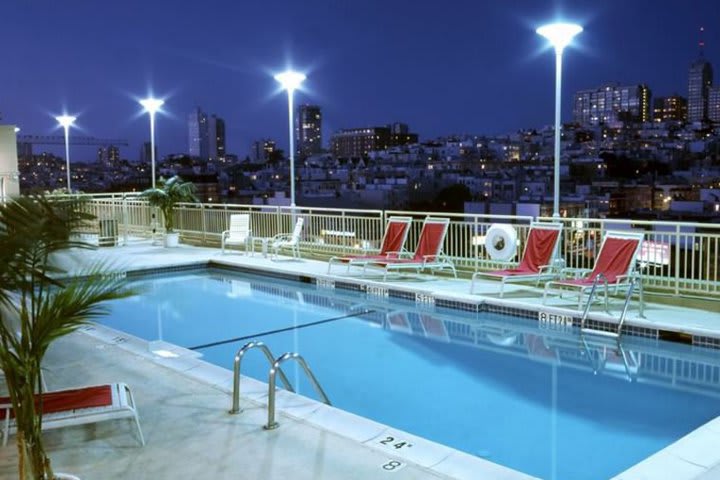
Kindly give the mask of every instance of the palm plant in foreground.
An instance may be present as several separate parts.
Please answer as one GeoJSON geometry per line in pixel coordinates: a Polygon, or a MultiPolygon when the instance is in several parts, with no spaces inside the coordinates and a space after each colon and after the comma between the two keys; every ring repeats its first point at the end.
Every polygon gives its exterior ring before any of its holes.
{"type": "Polygon", "coordinates": [[[69,240],[71,231],[93,217],[84,211],[82,199],[64,200],[41,197],[22,197],[0,206],[0,365],[4,374],[17,429],[16,441],[18,450],[20,479],[48,480],[55,477],[41,437],[43,403],[41,393],[41,363],[50,345],[59,338],[72,332],[81,326],[106,313],[103,302],[128,296],[134,293],[125,288],[122,276],[112,273],[108,264],[97,264],[72,277],[53,265],[52,256],[68,248],[91,248],[86,244],[69,240]]]}

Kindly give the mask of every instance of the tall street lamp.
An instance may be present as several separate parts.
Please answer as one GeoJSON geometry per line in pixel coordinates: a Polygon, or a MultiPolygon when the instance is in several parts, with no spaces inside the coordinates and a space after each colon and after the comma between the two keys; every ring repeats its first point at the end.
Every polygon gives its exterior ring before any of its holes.
{"type": "Polygon", "coordinates": [[[569,45],[574,36],[575,36],[584,30],[580,25],[565,23],[555,23],[539,27],[536,32],[546,38],[554,48],[556,53],[555,108],[554,181],[553,213],[553,217],[558,218],[559,214],[560,178],[560,127],[561,105],[562,54],[565,47],[569,45]]]}
{"type": "Polygon", "coordinates": [[[304,74],[289,70],[274,76],[275,80],[278,81],[287,92],[288,96],[289,135],[289,153],[290,171],[291,183],[290,187],[291,201],[291,207],[295,207],[295,185],[294,162],[294,143],[293,120],[293,92],[300,87],[301,83],[307,78],[304,74]]]}
{"type": "Polygon", "coordinates": [[[77,117],[66,115],[56,116],[55,118],[58,122],[64,129],[65,147],[66,165],[67,183],[67,187],[68,193],[71,193],[71,180],[70,167],[69,144],[69,129],[73,124],[77,117]]]}
{"type": "Polygon", "coordinates": [[[150,118],[151,155],[151,185],[154,190],[156,187],[155,160],[155,113],[160,110],[165,101],[157,99],[151,97],[138,101],[149,114],[150,118]]]}

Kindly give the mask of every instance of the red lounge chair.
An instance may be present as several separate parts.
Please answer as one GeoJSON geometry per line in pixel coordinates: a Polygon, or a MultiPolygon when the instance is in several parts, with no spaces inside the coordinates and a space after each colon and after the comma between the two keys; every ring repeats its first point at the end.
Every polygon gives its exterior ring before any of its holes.
{"type": "Polygon", "coordinates": [[[425,269],[434,270],[446,268],[451,269],[455,277],[457,276],[454,264],[442,253],[442,249],[449,225],[449,218],[439,218],[427,217],[422,228],[415,253],[409,258],[401,254],[396,258],[387,258],[380,260],[375,260],[367,262],[364,267],[384,268],[383,280],[386,280],[387,274],[391,271],[398,271],[404,269],[413,269],[419,272],[425,269]]]}
{"type": "MultiPolygon", "coordinates": [[[[125,418],[131,418],[135,421],[141,445],[145,444],[144,438],[140,426],[135,402],[131,391],[125,383],[113,383],[104,385],[48,392],[42,394],[43,404],[43,414],[42,429],[48,429],[125,418]]],[[[12,406],[8,397],[0,397],[0,419],[3,423],[3,445],[7,445],[9,435],[16,430],[12,406]]]]}
{"type": "MultiPolygon", "coordinates": [[[[606,305],[610,288],[614,289],[614,295],[622,289],[629,287],[634,276],[638,257],[644,237],[643,233],[634,232],[608,231],[605,236],[592,271],[584,277],[580,278],[552,281],[546,282],[543,300],[544,305],[546,301],[548,293],[551,287],[560,292],[567,290],[574,290],[578,292],[578,309],[582,308],[583,294],[591,290],[596,281],[602,282],[600,286],[604,284],[606,305]]],[[[568,269],[572,271],[582,273],[588,271],[568,269]]]]}
{"type": "Polygon", "coordinates": [[[516,268],[507,269],[488,272],[477,272],[472,275],[470,293],[474,293],[475,279],[483,277],[501,280],[500,291],[500,298],[503,297],[505,284],[515,282],[536,281],[536,285],[541,281],[545,281],[557,278],[558,274],[553,268],[559,248],[559,243],[561,238],[562,224],[556,223],[532,223],[521,262],[516,268]]]}
{"type": "Polygon", "coordinates": [[[379,254],[375,255],[336,256],[329,259],[327,273],[330,273],[332,263],[342,263],[347,264],[347,271],[349,272],[351,266],[364,266],[371,261],[397,257],[404,251],[404,247],[412,221],[412,217],[389,217],[379,254]]]}

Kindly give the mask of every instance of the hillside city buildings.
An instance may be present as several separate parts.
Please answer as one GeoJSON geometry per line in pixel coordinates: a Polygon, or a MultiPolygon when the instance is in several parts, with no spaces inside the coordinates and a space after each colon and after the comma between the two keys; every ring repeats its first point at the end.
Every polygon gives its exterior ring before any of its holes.
{"type": "MultiPolygon", "coordinates": [[[[295,117],[296,153],[295,162],[297,204],[303,206],[318,206],[463,211],[528,215],[549,214],[552,198],[552,175],[554,136],[553,127],[530,128],[503,135],[456,135],[421,141],[406,123],[341,128],[323,141],[323,115],[321,105],[298,105],[295,117]]],[[[620,216],[640,218],[676,218],[720,221],[720,86],[714,86],[712,65],[702,57],[689,65],[687,95],[674,94],[654,97],[648,84],[607,84],[573,93],[573,116],[563,128],[561,140],[561,214],[569,216],[620,216]]],[[[168,155],[158,161],[158,175],[178,174],[198,185],[200,198],[205,201],[263,204],[289,204],[289,157],[272,138],[257,139],[239,155],[227,152],[225,120],[196,108],[187,116],[188,153],[168,155]]],[[[95,163],[72,163],[72,186],[86,192],[143,190],[149,186],[150,143],[142,146],[139,162],[122,159],[118,145],[100,146],[95,163]]],[[[61,188],[65,185],[65,160],[47,153],[33,154],[31,146],[18,143],[20,187],[23,192],[61,188]]]]}

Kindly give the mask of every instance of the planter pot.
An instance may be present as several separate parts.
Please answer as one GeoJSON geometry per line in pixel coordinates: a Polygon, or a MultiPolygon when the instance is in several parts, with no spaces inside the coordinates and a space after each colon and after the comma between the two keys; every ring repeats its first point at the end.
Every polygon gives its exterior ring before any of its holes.
{"type": "Polygon", "coordinates": [[[175,232],[169,232],[171,233],[166,233],[165,238],[165,246],[168,248],[174,248],[178,246],[179,242],[179,233],[175,232]]]}

